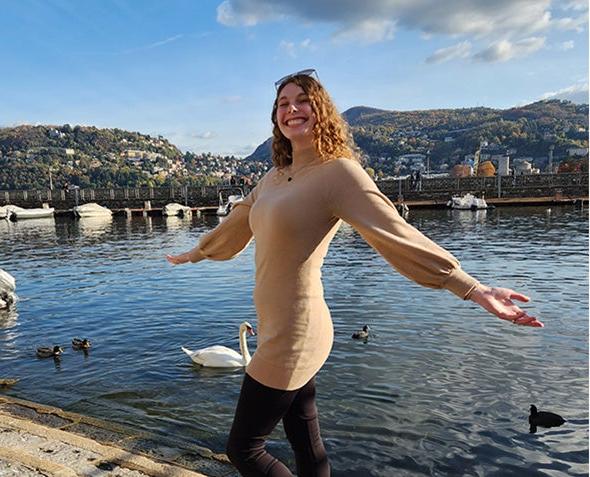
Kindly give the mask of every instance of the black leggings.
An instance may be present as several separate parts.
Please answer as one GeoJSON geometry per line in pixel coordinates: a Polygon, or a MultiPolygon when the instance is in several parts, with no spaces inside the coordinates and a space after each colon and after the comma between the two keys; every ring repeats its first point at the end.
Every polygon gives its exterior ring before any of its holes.
{"type": "Polygon", "coordinates": [[[226,450],[229,459],[244,477],[270,476],[275,477],[292,477],[293,475],[285,465],[265,450],[266,439],[282,418],[285,432],[295,454],[298,477],[330,477],[330,468],[326,451],[321,440],[317,410],[315,403],[315,379],[313,378],[302,388],[292,391],[285,391],[267,387],[246,374],[243,382],[237,407],[226,450]]]}

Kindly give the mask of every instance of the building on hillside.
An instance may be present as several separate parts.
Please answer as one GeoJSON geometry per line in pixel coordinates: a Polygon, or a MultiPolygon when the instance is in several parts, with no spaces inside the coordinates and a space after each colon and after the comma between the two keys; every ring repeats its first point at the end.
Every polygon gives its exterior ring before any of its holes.
{"type": "Polygon", "coordinates": [[[498,166],[497,170],[497,174],[500,176],[507,176],[510,174],[510,170],[509,163],[510,165],[510,160],[509,156],[505,155],[506,156],[498,156],[497,161],[498,166]]]}
{"type": "Polygon", "coordinates": [[[589,152],[589,148],[569,148],[567,151],[569,157],[583,157],[588,156],[589,152]]]}
{"type": "Polygon", "coordinates": [[[523,157],[519,158],[515,158],[513,162],[513,169],[516,175],[522,175],[539,174],[539,168],[533,168],[532,161],[533,163],[533,158],[529,157],[523,157]]]}
{"type": "Polygon", "coordinates": [[[420,170],[425,171],[425,165],[426,155],[417,153],[408,153],[410,154],[405,154],[398,157],[399,162],[407,166],[413,170],[420,170]]]}

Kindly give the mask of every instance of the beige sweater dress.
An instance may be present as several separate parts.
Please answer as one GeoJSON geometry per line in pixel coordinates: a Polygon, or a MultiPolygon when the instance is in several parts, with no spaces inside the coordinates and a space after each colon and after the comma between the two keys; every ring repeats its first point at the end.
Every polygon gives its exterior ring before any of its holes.
{"type": "Polygon", "coordinates": [[[270,170],[244,200],[235,207],[222,223],[203,237],[190,256],[193,263],[203,259],[230,260],[242,251],[254,237],[256,241],[255,259],[256,279],[254,298],[258,318],[257,329],[257,349],[246,371],[253,378],[266,386],[283,390],[293,390],[302,387],[316,374],[328,357],[333,343],[333,329],[330,314],[323,297],[321,268],[330,243],[343,220],[350,224],[400,273],[426,287],[447,289],[464,300],[477,285],[477,281],[461,269],[458,261],[448,252],[427,238],[401,218],[391,201],[381,193],[373,181],[357,162],[349,159],[337,159],[305,166],[292,176],[276,167],[270,170]]]}

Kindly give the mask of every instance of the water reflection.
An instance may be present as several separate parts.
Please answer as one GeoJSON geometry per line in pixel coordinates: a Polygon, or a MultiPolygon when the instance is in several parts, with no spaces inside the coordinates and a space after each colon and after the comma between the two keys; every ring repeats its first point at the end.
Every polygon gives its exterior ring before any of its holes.
{"type": "Polygon", "coordinates": [[[84,235],[88,237],[98,237],[105,234],[109,234],[111,231],[113,222],[113,218],[109,215],[110,216],[98,217],[83,217],[78,220],[78,227],[81,235],[84,235]]]}
{"type": "Polygon", "coordinates": [[[192,226],[192,215],[186,215],[184,216],[170,216],[164,217],[165,225],[168,230],[177,230],[183,228],[192,226]]]}
{"type": "Polygon", "coordinates": [[[453,220],[462,224],[463,225],[468,225],[476,223],[481,224],[486,222],[487,216],[487,212],[486,208],[481,210],[476,210],[472,211],[466,210],[453,210],[449,211],[451,215],[453,220]]]}
{"type": "Polygon", "coordinates": [[[9,237],[19,237],[22,239],[28,237],[43,237],[47,239],[51,239],[55,237],[56,231],[56,220],[52,217],[45,218],[29,219],[13,222],[6,220],[0,220],[0,234],[9,237]]]}
{"type": "Polygon", "coordinates": [[[0,309],[0,329],[7,329],[15,327],[17,323],[18,318],[18,314],[16,305],[12,305],[9,309],[0,309]]]}

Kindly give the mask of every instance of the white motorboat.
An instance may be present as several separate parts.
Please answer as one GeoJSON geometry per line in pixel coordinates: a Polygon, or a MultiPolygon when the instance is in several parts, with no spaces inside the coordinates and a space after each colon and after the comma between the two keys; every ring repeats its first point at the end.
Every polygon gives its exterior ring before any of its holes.
{"type": "Polygon", "coordinates": [[[191,207],[182,205],[177,203],[171,203],[164,206],[162,213],[165,216],[177,216],[188,217],[192,215],[192,211],[191,207]]]}
{"type": "Polygon", "coordinates": [[[484,198],[478,198],[469,193],[468,193],[460,197],[453,197],[447,202],[447,206],[453,209],[460,210],[475,210],[486,209],[491,208],[486,202],[484,198]]]}
{"type": "Polygon", "coordinates": [[[228,195],[227,191],[223,191],[223,190],[219,192],[219,205],[217,211],[217,216],[225,216],[229,214],[236,203],[244,200],[244,195],[242,189],[234,187],[231,192],[239,191],[235,194],[228,195]]]}
{"type": "Polygon", "coordinates": [[[112,212],[111,210],[96,203],[88,203],[79,206],[75,206],[73,210],[75,215],[80,218],[89,217],[112,217],[112,212]]]}
{"type": "Polygon", "coordinates": [[[29,219],[52,218],[54,215],[54,208],[50,207],[45,207],[41,208],[37,208],[27,209],[19,208],[16,210],[12,210],[9,219],[14,221],[18,220],[29,219]]]}

